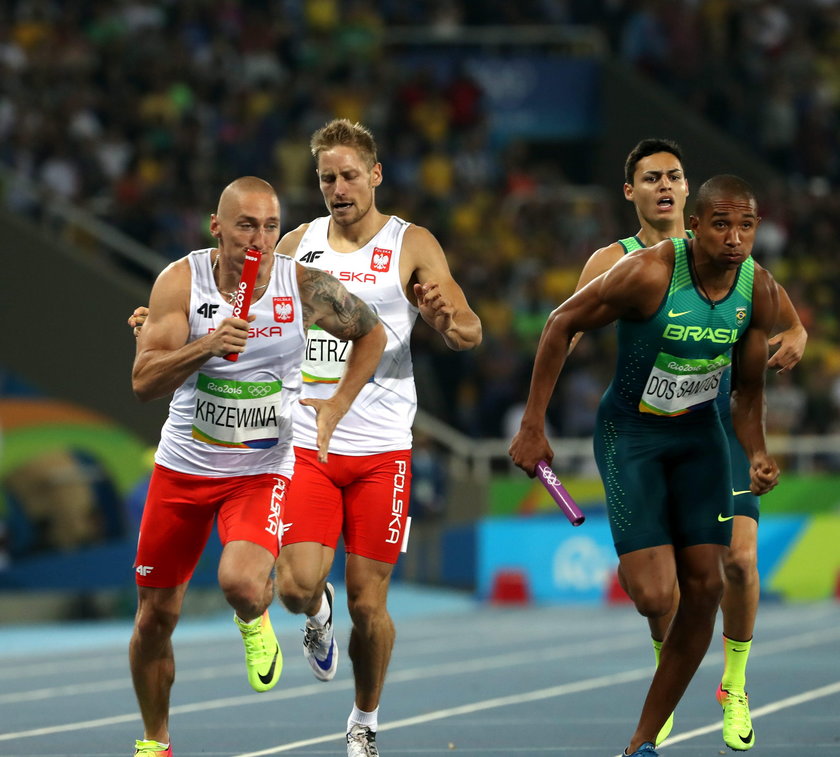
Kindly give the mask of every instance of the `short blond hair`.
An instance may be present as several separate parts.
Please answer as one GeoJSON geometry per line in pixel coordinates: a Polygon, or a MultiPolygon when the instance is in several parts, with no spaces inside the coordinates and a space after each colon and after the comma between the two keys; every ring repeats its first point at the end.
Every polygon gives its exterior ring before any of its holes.
{"type": "Polygon", "coordinates": [[[321,152],[340,145],[355,148],[364,160],[370,170],[378,161],[376,143],[371,131],[358,122],[353,123],[348,119],[343,118],[332,120],[313,134],[310,143],[311,152],[317,163],[321,152]]]}

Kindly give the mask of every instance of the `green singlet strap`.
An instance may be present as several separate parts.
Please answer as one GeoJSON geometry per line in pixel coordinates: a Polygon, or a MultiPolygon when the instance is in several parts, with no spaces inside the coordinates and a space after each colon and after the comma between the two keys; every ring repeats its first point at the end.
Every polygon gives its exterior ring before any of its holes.
{"type": "Polygon", "coordinates": [[[630,237],[618,240],[618,242],[624,249],[626,254],[644,248],[644,246],[641,241],[637,236],[630,237]]]}

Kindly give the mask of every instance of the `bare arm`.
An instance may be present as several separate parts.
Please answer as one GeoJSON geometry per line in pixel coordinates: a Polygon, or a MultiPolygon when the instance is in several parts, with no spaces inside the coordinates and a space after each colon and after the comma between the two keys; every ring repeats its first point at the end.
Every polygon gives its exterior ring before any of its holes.
{"type": "Polygon", "coordinates": [[[786,290],[779,283],[775,282],[778,295],[779,311],[777,326],[782,330],[769,341],[770,346],[780,345],[768,362],[768,368],[778,368],[779,373],[792,369],[802,358],[808,338],[808,334],[801,321],[786,290]]]}
{"type": "Polygon", "coordinates": [[[323,271],[297,264],[297,274],[304,314],[305,328],[315,324],[339,339],[351,341],[353,345],[345,370],[332,396],[328,400],[304,399],[300,403],[316,408],[317,415],[319,460],[326,462],[329,439],[338,423],[345,414],[363,386],[373,374],[382,356],[387,340],[384,328],[375,314],[361,299],[351,293],[336,279],[323,271]]]}
{"type": "MultiPolygon", "coordinates": [[[[609,270],[620,260],[624,257],[624,248],[616,242],[597,250],[590,256],[581,272],[575,289],[576,293],[599,276],[609,270]]],[[[571,341],[568,352],[572,351],[583,336],[583,332],[578,332],[571,341]]]]}
{"type": "Polygon", "coordinates": [[[424,228],[413,225],[405,231],[401,260],[401,276],[404,283],[408,282],[407,296],[416,303],[424,321],[441,334],[448,347],[454,350],[465,350],[478,346],[482,340],[482,329],[480,319],[469,306],[463,291],[452,276],[444,252],[435,237],[424,228]]]}
{"type": "Polygon", "coordinates": [[[217,330],[189,343],[189,318],[188,313],[191,276],[188,260],[184,258],[168,266],[159,276],[152,289],[148,314],[139,331],[132,373],[132,389],[140,401],[148,401],[166,396],[172,393],[194,372],[210,358],[244,350],[248,332],[248,322],[240,318],[226,318],[217,330]]]}
{"type": "Polygon", "coordinates": [[[658,305],[670,276],[670,271],[655,254],[650,253],[633,259],[624,259],[610,271],[600,276],[575,294],[550,314],[540,338],[534,363],[529,394],[519,431],[512,441],[509,452],[514,463],[533,476],[536,463],[541,459],[551,462],[553,454],[545,434],[545,414],[559,375],[563,368],[569,353],[569,345],[576,334],[604,326],[622,317],[645,317],[651,313],[651,303],[658,305]]]}
{"type": "Polygon", "coordinates": [[[732,416],[735,432],[750,461],[751,489],[757,496],[768,492],[777,484],[779,472],[777,464],[767,452],[765,433],[765,378],[768,350],[768,337],[778,317],[778,294],[774,280],[766,271],[757,266],[753,300],[753,312],[750,324],[744,336],[735,344],[734,357],[733,389],[731,395],[732,416]]]}

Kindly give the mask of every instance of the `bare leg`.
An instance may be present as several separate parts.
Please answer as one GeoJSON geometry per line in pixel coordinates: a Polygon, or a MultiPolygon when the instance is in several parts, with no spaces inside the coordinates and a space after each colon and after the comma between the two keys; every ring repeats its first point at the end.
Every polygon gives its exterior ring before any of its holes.
{"type": "Polygon", "coordinates": [[[331,568],[335,553],[333,549],[315,542],[304,542],[282,546],[276,565],[276,581],[278,596],[289,612],[314,616],[319,610],[326,580],[331,568]]]}
{"type": "Polygon", "coordinates": [[[387,593],[393,568],[391,564],[349,554],[346,565],[346,576],[349,612],[353,623],[349,646],[349,654],[353,664],[355,687],[355,703],[357,708],[369,713],[378,707],[395,638],[395,628],[387,609],[387,593]]]}
{"type": "Polygon", "coordinates": [[[235,611],[241,621],[250,621],[262,615],[273,599],[273,582],[271,576],[274,559],[272,553],[262,546],[246,541],[233,541],[224,546],[218,569],[218,581],[227,601],[235,611]]]}
{"type": "Polygon", "coordinates": [[[168,726],[170,695],[175,675],[175,665],[171,637],[178,620],[183,599],[188,583],[171,588],[138,587],[138,605],[129,650],[130,667],[135,691],[144,725],[144,739],[151,739],[165,744],[169,742],[168,726]]]}
{"type": "Polygon", "coordinates": [[[725,553],[723,562],[725,581],[724,592],[721,606],[723,617],[723,632],[726,637],[741,641],[749,641],[753,635],[759,600],[760,586],[757,564],[757,521],[746,516],[734,516],[732,539],[729,550],[725,553]]]}
{"type": "Polygon", "coordinates": [[[653,742],[668,716],[676,707],[707,651],[713,632],[715,619],[723,590],[721,564],[725,547],[717,545],[699,545],[683,549],[676,555],[678,576],[681,594],[678,609],[663,645],[660,664],[655,673],[645,701],[637,728],[630,742],[631,752],[643,743],[653,742]]]}
{"type": "MultiPolygon", "coordinates": [[[[662,615],[648,616],[648,623],[652,639],[659,642],[664,641],[678,606],[680,593],[679,592],[679,586],[674,575],[673,593],[673,597],[671,609],[666,613],[662,615]]],[[[619,583],[629,595],[630,593],[623,572],[621,565],[619,565],[618,572],[619,583]]]]}

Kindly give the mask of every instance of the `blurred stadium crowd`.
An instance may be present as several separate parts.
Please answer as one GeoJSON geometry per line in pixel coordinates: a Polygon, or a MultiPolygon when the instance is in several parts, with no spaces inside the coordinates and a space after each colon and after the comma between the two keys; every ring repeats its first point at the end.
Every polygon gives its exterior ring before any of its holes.
{"type": "MultiPolygon", "coordinates": [[[[374,129],[386,178],[378,196],[379,207],[431,228],[441,241],[457,277],[484,321],[485,345],[473,354],[452,353],[420,325],[414,334],[420,405],[472,436],[510,437],[527,387],[535,345],[547,313],[572,291],[582,264],[593,250],[638,228],[621,194],[619,165],[615,185],[596,192],[574,190],[561,162],[547,158],[538,145],[513,140],[500,149],[488,138],[483,87],[462,69],[443,81],[421,68],[400,65],[389,38],[392,29],[422,29],[455,39],[467,27],[597,26],[612,54],[668,90],[787,177],[777,185],[759,188],[765,222],[756,254],[788,289],[811,335],[805,362],[791,374],[770,380],[768,422],[770,432],[824,433],[840,431],[840,320],[840,5],[836,0],[517,0],[431,0],[408,3],[398,0],[106,0],[10,0],[0,5],[0,162],[16,176],[38,182],[171,259],[207,244],[206,225],[221,187],[237,176],[253,173],[273,182],[284,202],[284,231],[324,213],[308,148],[308,134],[336,115],[360,121],[374,129]]],[[[585,338],[560,385],[549,418],[557,434],[588,435],[598,400],[612,369],[610,332],[585,338]]],[[[35,212],[29,194],[15,191],[14,179],[3,188],[7,204],[21,214],[35,212]]],[[[684,145],[687,167],[691,176],[691,145],[684,145]]]]}

